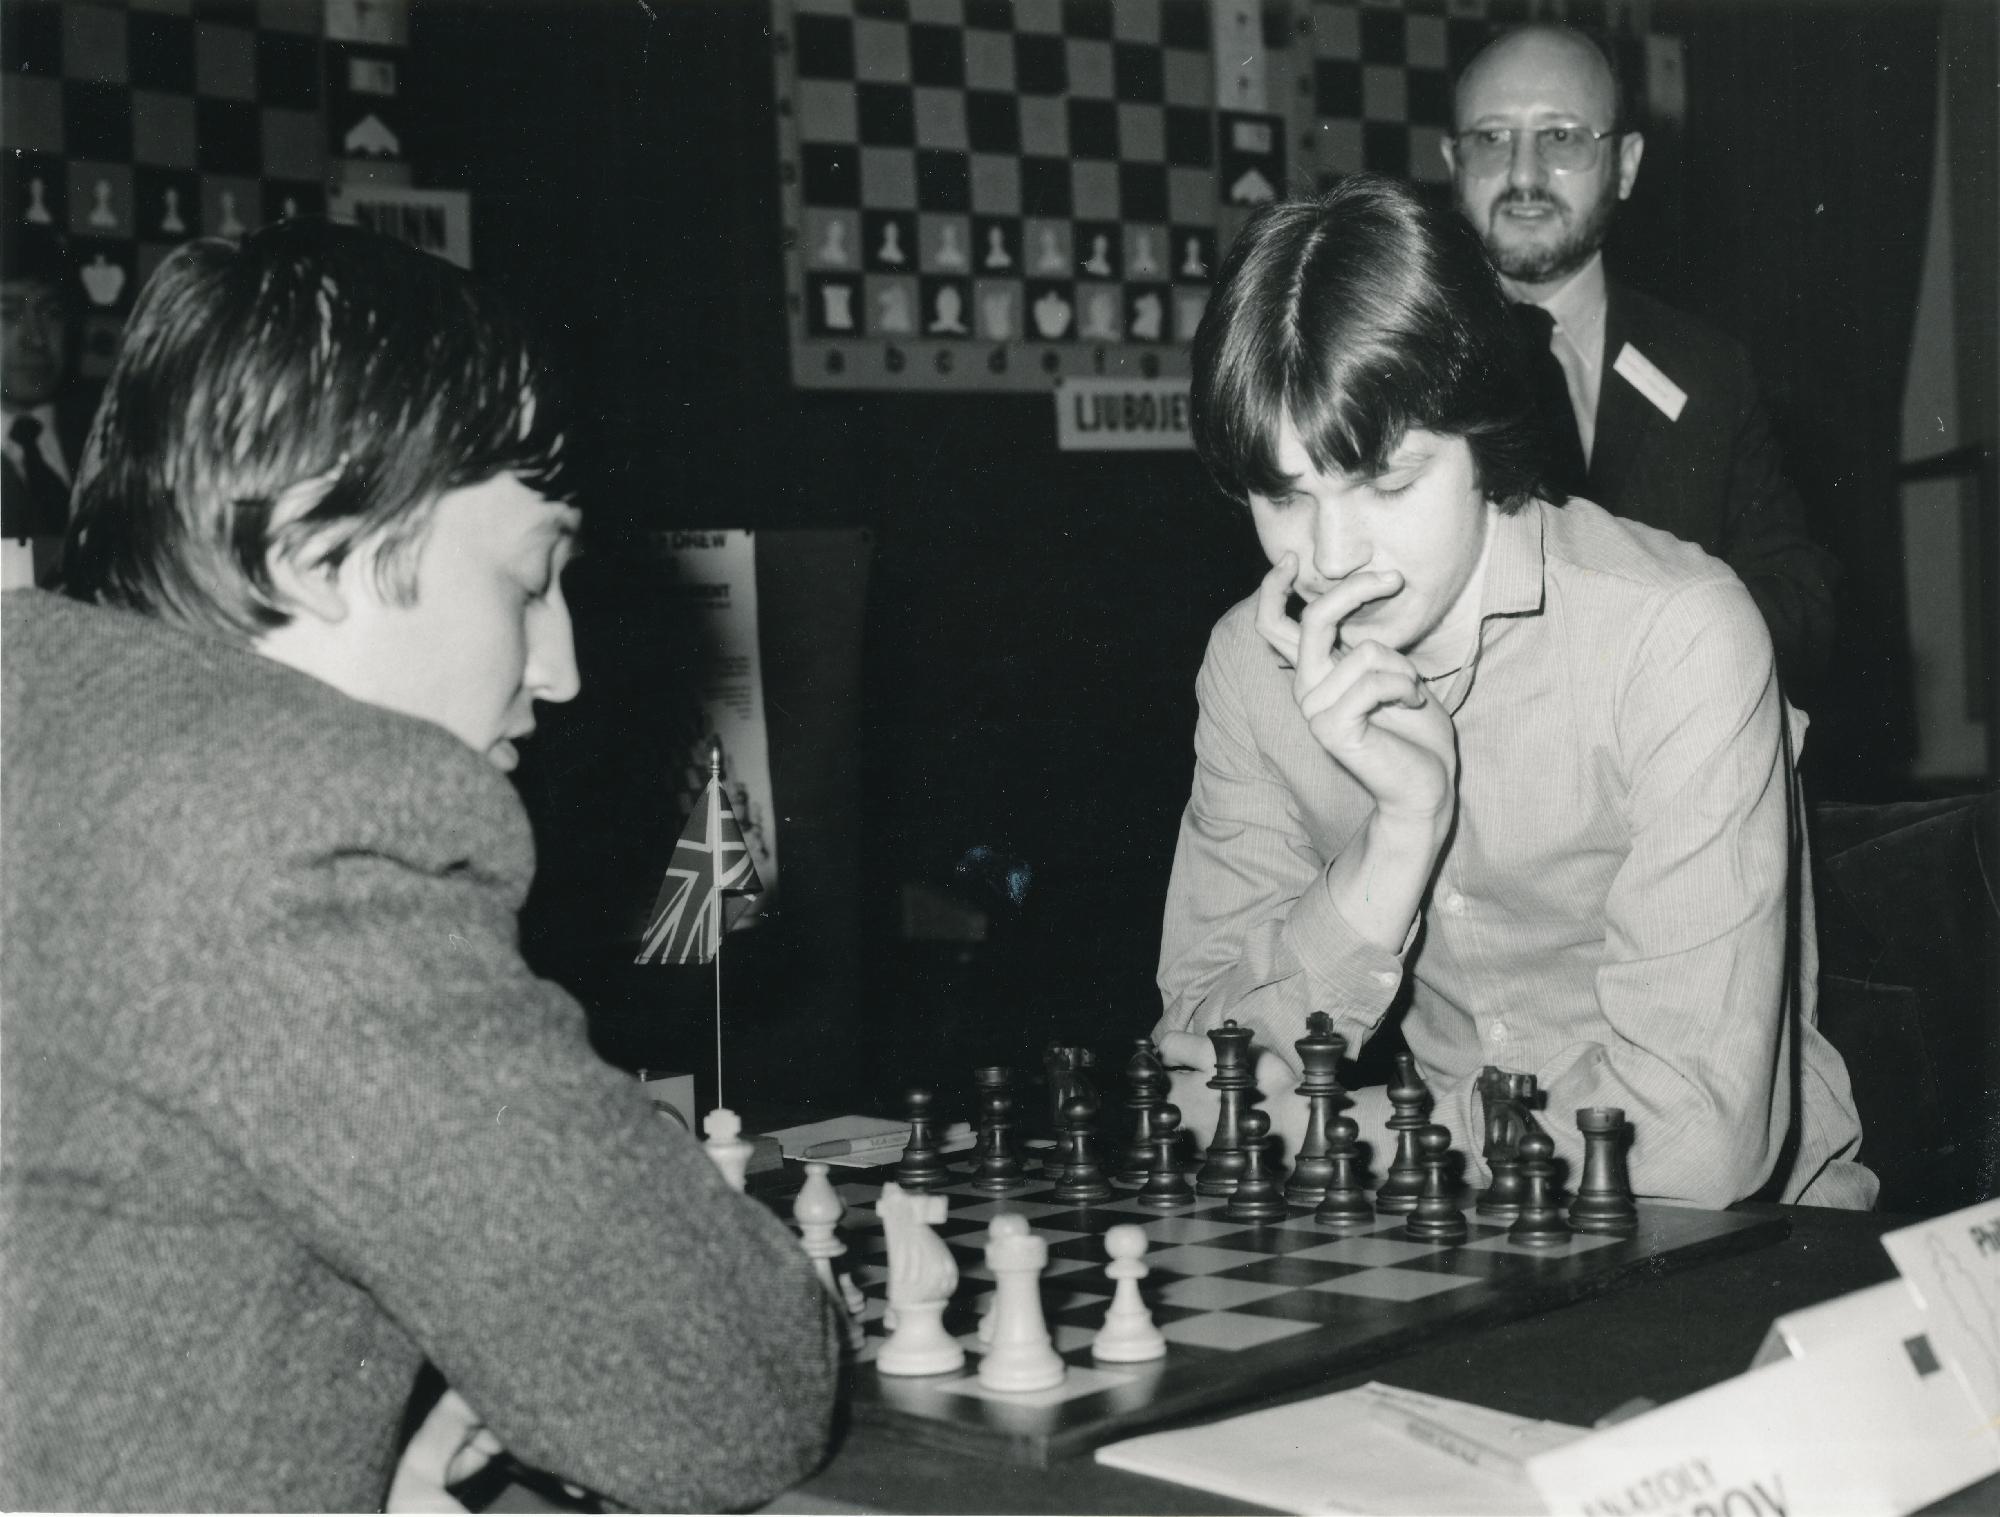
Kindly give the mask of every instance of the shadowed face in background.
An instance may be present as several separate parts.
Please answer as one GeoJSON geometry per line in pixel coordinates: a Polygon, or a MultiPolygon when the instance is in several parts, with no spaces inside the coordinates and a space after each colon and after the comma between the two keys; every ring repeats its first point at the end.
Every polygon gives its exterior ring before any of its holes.
{"type": "Polygon", "coordinates": [[[1605,58],[1586,39],[1560,30],[1531,28],[1508,34],[1481,53],[1461,77],[1456,96],[1455,134],[1513,132],[1505,160],[1488,167],[1473,163],[1457,140],[1447,137],[1443,148],[1459,207],[1479,233],[1501,274],[1530,294],[1556,286],[1584,265],[1603,243],[1618,201],[1629,197],[1644,148],[1637,132],[1607,137],[1596,143],[1589,167],[1565,172],[1552,169],[1536,130],[1574,126],[1586,134],[1612,131],[1617,123],[1617,87],[1605,58]]]}
{"type": "Polygon", "coordinates": [[[60,291],[46,280],[30,278],[0,280],[0,391],[8,405],[22,409],[34,408],[53,399],[61,385],[67,357],[66,310],[60,291]]]}

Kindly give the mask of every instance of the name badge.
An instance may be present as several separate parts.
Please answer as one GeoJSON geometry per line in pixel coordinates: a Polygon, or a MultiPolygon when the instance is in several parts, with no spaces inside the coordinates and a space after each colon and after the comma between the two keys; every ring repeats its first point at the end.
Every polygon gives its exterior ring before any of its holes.
{"type": "Polygon", "coordinates": [[[1660,369],[1628,342],[1621,349],[1613,365],[1615,371],[1629,382],[1671,421],[1677,421],[1687,401],[1687,393],[1666,376],[1660,369]]]}

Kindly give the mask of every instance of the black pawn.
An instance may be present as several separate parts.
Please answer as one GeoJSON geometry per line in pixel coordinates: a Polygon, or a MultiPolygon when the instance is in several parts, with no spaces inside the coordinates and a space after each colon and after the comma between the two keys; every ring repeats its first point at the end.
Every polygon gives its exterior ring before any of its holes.
{"type": "Polygon", "coordinates": [[[1330,1173],[1327,1186],[1314,1218],[1320,1223],[1342,1227],[1373,1223],[1374,1210],[1361,1183],[1358,1144],[1358,1127],[1352,1118],[1342,1114],[1334,1117],[1328,1124],[1330,1173]]]}
{"type": "Polygon", "coordinates": [[[1415,1138],[1424,1177],[1421,1192],[1405,1224],[1406,1235],[1416,1240],[1439,1243],[1464,1242],[1470,1234],[1467,1219],[1455,1203],[1446,1171],[1451,1142],[1450,1130],[1440,1125],[1428,1123],[1418,1131],[1415,1138]]]}
{"type": "Polygon", "coordinates": [[[1393,1112],[1385,1125],[1398,1136],[1395,1154],[1374,1201],[1378,1210],[1385,1213],[1407,1213],[1413,1211],[1423,1190],[1424,1170],[1418,1158],[1416,1135],[1428,1122],[1430,1094],[1416,1070],[1414,1056],[1406,1052],[1396,1055],[1396,1078],[1386,1091],[1393,1112]]]}
{"type": "Polygon", "coordinates": [[[1150,1210],[1169,1211],[1192,1207],[1196,1199],[1194,1191],[1179,1163],[1178,1151],[1181,1117],[1178,1107],[1170,1101],[1161,1104],[1153,1113],[1153,1154],[1148,1176],[1137,1198],[1137,1204],[1150,1210]]]}
{"type": "Polygon", "coordinates": [[[1571,1238],[1571,1229],[1553,1199],[1553,1141],[1544,1131],[1532,1130],[1522,1138],[1519,1144],[1524,1178],[1524,1191],[1520,1211],[1506,1235],[1511,1243],[1532,1248],[1553,1248],[1563,1246],[1571,1238]]]}
{"type": "Polygon", "coordinates": [[[949,1179],[949,1172],[936,1140],[930,1110],[932,1099],[930,1092],[912,1088],[906,1095],[910,1124],[910,1133],[895,1172],[895,1182],[905,1190],[928,1191],[941,1187],[949,1179]]]}
{"type": "Polygon", "coordinates": [[[1333,1175],[1329,1128],[1341,1090],[1335,1071],[1346,1046],[1344,1038],[1332,1031],[1332,1020],[1325,1012],[1314,1012],[1308,1019],[1308,1034],[1294,1043],[1301,1060],[1302,1076],[1295,1090],[1307,1100],[1308,1119],[1285,1191],[1286,1200],[1302,1206],[1318,1206],[1333,1175]]]}
{"type": "Polygon", "coordinates": [[[1577,1123],[1586,1145],[1582,1173],[1569,1209],[1569,1221],[1577,1232],[1627,1237],[1637,1231],[1638,1215],[1623,1156],[1626,1127],[1623,1109],[1612,1107],[1595,1107],[1578,1110],[1577,1123]]]}
{"type": "Polygon", "coordinates": [[[1006,1067],[988,1066],[974,1071],[980,1106],[980,1144],[972,1185],[984,1191],[1005,1191],[1023,1183],[1024,1171],[1020,1157],[1013,1144],[1013,1099],[1011,1091],[1012,1071],[1006,1067]]]}
{"type": "Polygon", "coordinates": [[[1255,1082],[1249,1054],[1253,1031],[1230,1020],[1207,1033],[1216,1053],[1216,1071],[1206,1086],[1218,1093],[1217,1119],[1214,1134],[1194,1183],[1199,1196],[1226,1196],[1234,1191],[1247,1163],[1241,1147],[1241,1123],[1255,1082]]]}
{"type": "Polygon", "coordinates": [[[1064,1110],[1065,1123],[1060,1142],[1063,1162],[1060,1174],[1050,1192],[1052,1199],[1059,1202],[1088,1204],[1110,1199],[1115,1192],[1103,1174],[1096,1151],[1095,1119],[1100,1106],[1094,1096],[1084,1093],[1073,1098],[1064,1110]]]}
{"type": "Polygon", "coordinates": [[[1241,1125],[1242,1150],[1245,1156],[1245,1168],[1225,1207],[1225,1215],[1229,1220],[1258,1223],[1283,1220],[1288,1214],[1285,1198],[1277,1179],[1269,1170],[1267,1162],[1270,1118],[1261,1108],[1244,1112],[1241,1125]]]}
{"type": "Polygon", "coordinates": [[[1122,1153],[1120,1165],[1111,1178],[1116,1185],[1134,1187],[1143,1185],[1151,1169],[1153,1116],[1170,1091],[1170,1081],[1151,1039],[1137,1039],[1134,1053],[1127,1066],[1128,1095],[1125,1104],[1132,1121],[1132,1137],[1122,1153]]]}

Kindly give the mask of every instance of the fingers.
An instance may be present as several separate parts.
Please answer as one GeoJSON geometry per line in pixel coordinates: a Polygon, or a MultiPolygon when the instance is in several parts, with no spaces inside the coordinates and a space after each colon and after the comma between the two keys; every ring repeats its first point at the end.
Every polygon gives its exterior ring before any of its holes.
{"type": "Polygon", "coordinates": [[[1212,1042],[1203,1034],[1182,1031],[1166,1033],[1155,1039],[1155,1046],[1162,1063],[1170,1069],[1191,1069],[1212,1074],[1215,1066],[1215,1052],[1212,1042]]]}
{"type": "Polygon", "coordinates": [[[1299,621],[1300,656],[1296,662],[1299,672],[1299,687],[1303,689],[1322,680],[1336,661],[1335,650],[1341,624],[1364,604],[1392,595],[1402,588],[1403,579],[1393,571],[1353,573],[1309,603],[1299,621]]]}
{"type": "Polygon", "coordinates": [[[1258,631],[1281,658],[1296,667],[1300,650],[1300,625],[1286,614],[1287,602],[1296,580],[1297,558],[1287,552],[1263,577],[1258,591],[1256,625],[1258,631]]]}
{"type": "Polygon", "coordinates": [[[1404,655],[1370,640],[1353,646],[1336,664],[1330,664],[1325,677],[1299,693],[1300,710],[1310,724],[1331,713],[1343,727],[1360,721],[1373,711],[1387,705],[1421,708],[1426,698],[1421,680],[1414,667],[1404,655]]]}

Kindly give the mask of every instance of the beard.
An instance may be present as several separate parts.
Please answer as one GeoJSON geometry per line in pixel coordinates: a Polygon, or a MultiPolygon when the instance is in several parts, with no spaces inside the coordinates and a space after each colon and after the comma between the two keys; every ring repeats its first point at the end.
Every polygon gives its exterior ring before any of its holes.
{"type": "Polygon", "coordinates": [[[1509,189],[1496,197],[1489,208],[1484,241],[1501,275],[1524,284],[1546,284],[1565,277],[1581,268],[1603,246],[1617,202],[1616,197],[1604,188],[1580,218],[1568,222],[1568,232],[1554,241],[1511,245],[1500,241],[1501,213],[1511,205],[1537,205],[1551,209],[1560,217],[1570,217],[1571,208],[1550,195],[1509,189]]]}

